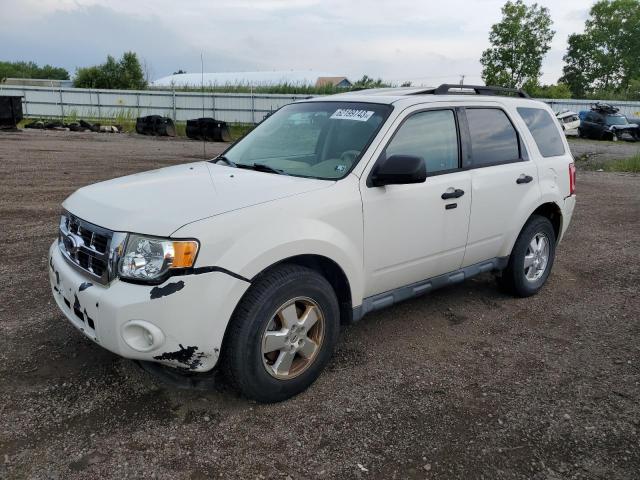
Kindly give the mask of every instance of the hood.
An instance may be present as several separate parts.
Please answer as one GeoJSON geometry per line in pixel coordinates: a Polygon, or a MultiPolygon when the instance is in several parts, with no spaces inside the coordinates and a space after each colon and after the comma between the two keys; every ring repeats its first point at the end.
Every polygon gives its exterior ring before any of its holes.
{"type": "Polygon", "coordinates": [[[135,232],[149,235],[168,236],[185,224],[227,212],[330,186],[333,181],[311,179],[274,174],[217,165],[207,162],[196,162],[136,174],[90,185],[79,189],[63,202],[63,207],[78,217],[95,224],[116,231],[135,232]]]}

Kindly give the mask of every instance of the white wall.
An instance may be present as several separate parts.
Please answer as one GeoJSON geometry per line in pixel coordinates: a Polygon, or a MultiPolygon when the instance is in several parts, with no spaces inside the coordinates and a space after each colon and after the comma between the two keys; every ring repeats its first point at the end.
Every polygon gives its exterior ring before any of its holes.
{"type": "MultiPolygon", "coordinates": [[[[294,101],[311,97],[306,95],[250,94],[202,93],[198,92],[176,92],[169,90],[102,90],[67,88],[12,86],[0,84],[0,95],[19,95],[23,97],[23,115],[30,118],[51,117],[58,118],[75,115],[79,118],[114,118],[120,116],[126,116],[134,119],[139,116],[155,114],[169,117],[179,121],[202,117],[213,117],[219,120],[234,123],[256,123],[262,120],[266,114],[294,101]]],[[[554,111],[569,110],[577,111],[588,110],[594,100],[566,100],[540,99],[550,104],[554,111]]],[[[640,102],[616,101],[611,103],[619,107],[622,113],[634,117],[640,117],[640,102]]]]}
{"type": "Polygon", "coordinates": [[[310,97],[306,95],[246,94],[232,94],[147,90],[143,91],[127,90],[101,90],[87,89],[13,86],[0,84],[0,95],[18,95],[23,97],[23,116],[32,118],[49,117],[58,118],[75,115],[79,118],[114,118],[120,116],[133,118],[155,114],[169,117],[179,121],[202,117],[213,117],[219,120],[234,123],[256,123],[262,120],[265,115],[291,102],[310,97]]]}

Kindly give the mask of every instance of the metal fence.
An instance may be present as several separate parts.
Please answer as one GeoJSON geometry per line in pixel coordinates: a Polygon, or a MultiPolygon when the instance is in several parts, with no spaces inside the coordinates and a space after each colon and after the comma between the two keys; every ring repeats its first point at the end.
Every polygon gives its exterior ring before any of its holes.
{"type": "Polygon", "coordinates": [[[170,117],[176,122],[201,117],[211,117],[231,123],[258,123],[269,113],[285,105],[300,99],[310,98],[306,95],[248,94],[144,90],[146,91],[36,87],[4,85],[0,84],[0,95],[22,95],[23,111],[24,116],[32,118],[62,118],[73,117],[91,119],[134,119],[139,116],[152,115],[160,115],[170,117]]]}
{"type": "Polygon", "coordinates": [[[538,99],[550,105],[552,109],[556,112],[567,110],[578,112],[585,110],[589,110],[591,105],[597,102],[601,102],[611,104],[619,108],[621,113],[627,116],[639,118],[640,116],[640,101],[626,101],[604,100],[587,100],[565,99],[538,99]]]}
{"type": "MultiPolygon", "coordinates": [[[[22,97],[24,116],[32,118],[57,118],[74,117],[90,119],[102,119],[131,118],[154,114],[171,117],[175,122],[202,117],[211,117],[231,123],[256,123],[262,120],[265,115],[291,102],[310,97],[309,95],[245,94],[148,90],[115,90],[17,86],[0,84],[0,95],[18,95],[22,97]]],[[[597,100],[540,99],[550,105],[554,111],[571,110],[575,111],[586,110],[597,100]]],[[[609,101],[620,108],[621,113],[634,117],[640,117],[640,101],[609,101]]]]}

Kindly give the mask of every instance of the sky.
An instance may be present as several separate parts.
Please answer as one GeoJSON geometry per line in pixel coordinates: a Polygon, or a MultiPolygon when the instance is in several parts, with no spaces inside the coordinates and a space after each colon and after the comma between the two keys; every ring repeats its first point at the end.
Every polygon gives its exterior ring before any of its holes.
{"type": "MultiPolygon", "coordinates": [[[[487,46],[490,27],[500,19],[503,0],[372,0],[368,1],[330,0],[130,0],[0,0],[0,61],[28,60],[67,68],[71,74],[79,67],[103,63],[108,53],[118,57],[126,50],[135,51],[144,62],[151,81],[181,69],[190,72],[200,72],[200,53],[204,56],[204,69],[208,72],[288,70],[311,70],[345,75],[354,81],[364,74],[396,83],[412,81],[414,85],[435,85],[447,82],[460,82],[460,75],[465,75],[465,83],[481,83],[479,59],[487,46]]],[[[592,2],[588,0],[538,0],[538,4],[549,8],[556,33],[542,67],[542,83],[555,83],[561,75],[568,34],[582,31],[592,2]]]]}

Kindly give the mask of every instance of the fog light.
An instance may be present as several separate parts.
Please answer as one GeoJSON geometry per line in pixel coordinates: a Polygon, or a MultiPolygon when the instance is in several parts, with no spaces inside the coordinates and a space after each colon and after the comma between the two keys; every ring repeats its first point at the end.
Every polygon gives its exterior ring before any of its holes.
{"type": "Polygon", "coordinates": [[[165,340],[163,332],[156,326],[146,321],[140,320],[133,320],[126,323],[122,329],[122,336],[126,344],[133,349],[140,352],[148,352],[156,349],[163,345],[165,340]]]}

